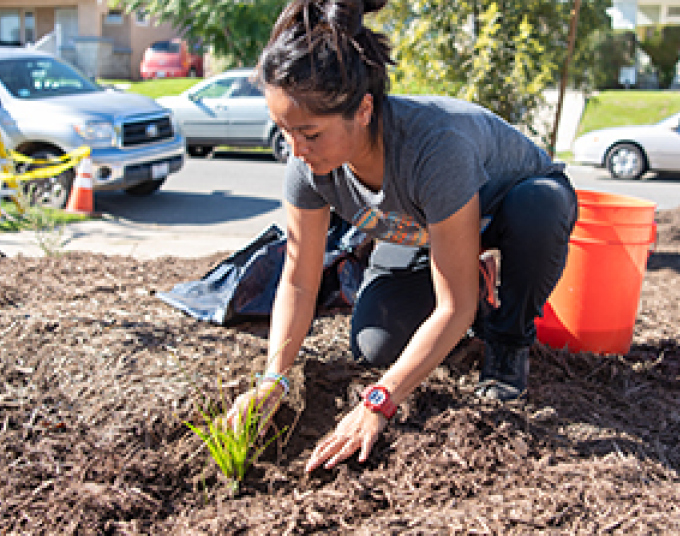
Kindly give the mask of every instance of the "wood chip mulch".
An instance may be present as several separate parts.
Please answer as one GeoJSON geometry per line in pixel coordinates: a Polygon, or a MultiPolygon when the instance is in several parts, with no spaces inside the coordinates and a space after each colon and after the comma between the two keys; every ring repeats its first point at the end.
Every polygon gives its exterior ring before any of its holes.
{"type": "Polygon", "coordinates": [[[406,401],[364,465],[354,459],[336,469],[305,475],[302,468],[315,444],[359,399],[360,388],[381,374],[354,366],[348,344],[349,314],[342,310],[316,319],[292,374],[292,392],[275,418],[277,427],[290,427],[251,468],[235,497],[198,439],[182,421],[201,422],[196,409],[203,396],[216,407],[240,393],[264,364],[267,322],[225,327],[198,322],[167,306],[153,294],[201,276],[225,257],[226,253],[198,259],[162,258],[148,261],[72,252],[55,258],[3,257],[0,262],[0,534],[103,534],[148,535],[257,534],[680,534],[680,347],[676,333],[680,324],[680,211],[659,211],[659,245],[649,260],[632,347],[628,354],[603,356],[554,350],[537,343],[532,350],[530,385],[526,401],[507,404],[482,403],[472,395],[481,361],[480,341],[468,338],[406,401]]]}

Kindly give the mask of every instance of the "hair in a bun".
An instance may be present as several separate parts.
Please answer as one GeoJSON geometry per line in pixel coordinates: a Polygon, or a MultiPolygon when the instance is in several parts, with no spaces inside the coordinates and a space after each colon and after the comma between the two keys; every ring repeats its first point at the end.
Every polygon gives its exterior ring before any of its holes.
{"type": "Polygon", "coordinates": [[[331,27],[335,27],[339,31],[351,37],[355,36],[363,29],[364,2],[361,0],[332,0],[325,3],[322,8],[324,12],[326,20],[331,27]]]}
{"type": "Polygon", "coordinates": [[[369,93],[373,96],[374,114],[370,126],[371,138],[376,141],[382,109],[382,103],[388,88],[387,65],[391,64],[389,39],[383,34],[372,31],[363,24],[363,18],[366,13],[375,12],[385,6],[388,0],[292,0],[281,13],[272,31],[271,37],[260,58],[257,72],[265,84],[281,88],[295,98],[314,114],[339,114],[350,119],[357,110],[365,94],[369,93]]]}

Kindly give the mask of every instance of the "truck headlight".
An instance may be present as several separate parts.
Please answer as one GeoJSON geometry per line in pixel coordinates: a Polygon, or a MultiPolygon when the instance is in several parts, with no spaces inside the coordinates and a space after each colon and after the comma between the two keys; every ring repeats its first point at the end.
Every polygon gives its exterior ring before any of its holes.
{"type": "Polygon", "coordinates": [[[86,141],[88,145],[102,147],[115,145],[115,132],[113,124],[107,121],[99,120],[92,120],[77,124],[74,124],[73,127],[80,137],[81,137],[86,141]]]}

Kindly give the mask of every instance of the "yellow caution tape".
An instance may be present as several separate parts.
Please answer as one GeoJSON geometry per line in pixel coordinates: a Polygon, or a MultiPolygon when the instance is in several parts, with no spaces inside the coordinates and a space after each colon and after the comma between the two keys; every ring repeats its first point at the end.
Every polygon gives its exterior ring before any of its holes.
{"type": "MultiPolygon", "coordinates": [[[[13,190],[18,191],[20,182],[29,180],[50,178],[54,177],[75,166],[83,159],[90,155],[91,149],[89,146],[83,146],[63,155],[48,160],[34,159],[16,152],[10,150],[8,155],[3,143],[0,139],[0,159],[3,159],[0,175],[0,182],[4,182],[13,190]],[[18,174],[11,172],[8,160],[9,159],[16,163],[28,164],[45,166],[18,174]]],[[[25,208],[22,196],[12,196],[12,200],[17,207],[20,214],[25,213],[25,208]]]]}
{"type": "Polygon", "coordinates": [[[67,161],[76,160],[78,161],[90,155],[91,149],[89,146],[82,146],[66,154],[46,160],[35,159],[10,150],[10,156],[15,162],[33,164],[51,164],[58,161],[67,162],[67,161]]]}
{"type": "Polygon", "coordinates": [[[22,181],[54,177],[75,166],[84,158],[89,156],[91,150],[89,146],[83,146],[75,150],[55,158],[48,160],[33,159],[10,150],[10,157],[16,162],[37,165],[49,165],[46,167],[42,167],[24,172],[20,174],[4,172],[0,174],[0,181],[4,181],[11,185],[11,181],[22,181]],[[58,164],[55,162],[64,162],[58,164]]]}

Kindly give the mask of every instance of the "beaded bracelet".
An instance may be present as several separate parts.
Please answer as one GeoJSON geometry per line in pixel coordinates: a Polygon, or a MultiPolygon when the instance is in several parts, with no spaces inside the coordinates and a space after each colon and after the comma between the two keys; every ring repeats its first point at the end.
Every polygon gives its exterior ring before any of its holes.
{"type": "Polygon", "coordinates": [[[278,384],[282,385],[284,389],[284,394],[288,395],[290,388],[289,381],[285,375],[277,373],[272,372],[268,372],[263,375],[258,373],[255,378],[266,380],[271,380],[278,384]]]}

